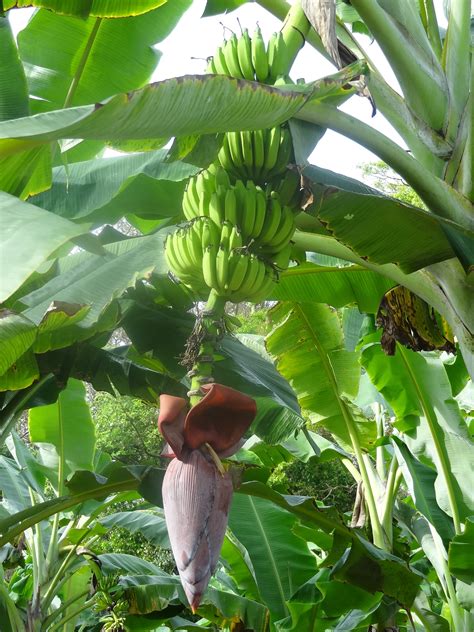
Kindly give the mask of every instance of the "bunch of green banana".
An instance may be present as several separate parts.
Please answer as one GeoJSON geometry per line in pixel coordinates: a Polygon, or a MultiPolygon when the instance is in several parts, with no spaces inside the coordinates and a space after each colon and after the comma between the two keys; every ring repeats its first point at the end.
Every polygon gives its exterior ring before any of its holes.
{"type": "Polygon", "coordinates": [[[218,155],[218,161],[227,172],[235,178],[251,179],[258,183],[263,185],[270,179],[285,173],[292,154],[292,142],[290,132],[286,127],[278,126],[270,129],[236,132],[229,132],[224,135],[223,144],[218,155]]]}
{"type": "Polygon", "coordinates": [[[278,277],[277,270],[287,267],[292,244],[287,243],[285,247],[273,254],[259,255],[250,252],[249,248],[243,245],[242,235],[238,227],[226,219],[220,227],[208,217],[198,217],[168,237],[165,246],[166,259],[171,270],[185,285],[191,287],[200,294],[206,294],[206,288],[213,289],[220,295],[233,302],[262,300],[278,277]]]}
{"type": "Polygon", "coordinates": [[[271,191],[268,198],[264,191],[250,179],[246,184],[241,180],[236,180],[235,184],[226,186],[218,182],[223,182],[222,169],[213,166],[214,174],[207,170],[190,179],[183,200],[183,208],[187,219],[191,220],[201,217],[209,218],[220,231],[226,222],[235,227],[239,243],[232,243],[231,248],[247,245],[253,251],[260,250],[264,253],[277,253],[289,243],[295,229],[294,210],[289,206],[281,203],[281,197],[277,192],[271,191]]]}
{"type": "MultiPolygon", "coordinates": [[[[187,286],[193,289],[199,294],[204,293],[206,288],[202,271],[202,264],[203,258],[202,243],[204,223],[213,224],[209,220],[199,221],[192,222],[172,233],[168,235],[165,244],[165,256],[170,270],[187,286]]],[[[214,234],[218,235],[217,227],[214,234]]]]}
{"type": "Polygon", "coordinates": [[[214,289],[216,293],[230,301],[235,302],[247,301],[252,302],[259,302],[265,298],[277,278],[274,268],[267,264],[259,257],[241,248],[230,249],[231,234],[234,229],[223,227],[221,238],[218,248],[209,245],[204,252],[203,259],[203,276],[208,287],[214,289]]]}
{"type": "Polygon", "coordinates": [[[210,209],[210,198],[213,193],[225,191],[231,186],[229,176],[225,169],[217,165],[213,165],[209,169],[202,171],[195,176],[189,179],[183,198],[183,211],[186,219],[191,220],[197,217],[209,217],[210,209]]]}
{"type": "Polygon", "coordinates": [[[246,28],[238,38],[235,33],[218,49],[210,61],[207,70],[215,74],[224,74],[239,79],[254,80],[264,83],[274,83],[279,77],[287,75],[291,59],[282,31],[275,33],[270,38],[267,51],[259,26],[254,33],[251,38],[246,28]]]}
{"type": "Polygon", "coordinates": [[[268,46],[268,58],[269,72],[268,83],[275,83],[278,78],[288,74],[290,62],[289,55],[282,31],[279,31],[271,36],[268,46]]]}
{"type": "Polygon", "coordinates": [[[208,70],[215,74],[222,74],[251,81],[265,82],[269,75],[270,71],[265,43],[262,36],[261,30],[258,26],[251,38],[247,29],[244,30],[239,38],[234,34],[220,47],[217,50],[214,56],[209,63],[208,70]]]}
{"type": "Polygon", "coordinates": [[[278,194],[273,191],[267,205],[267,209],[263,225],[259,235],[256,239],[256,244],[263,253],[277,254],[284,248],[285,248],[290,241],[295,229],[295,215],[292,208],[281,204],[278,194]]]}
{"type": "Polygon", "coordinates": [[[301,205],[302,192],[301,189],[301,175],[295,170],[291,169],[287,169],[286,173],[270,180],[266,185],[267,194],[270,195],[272,191],[276,191],[280,198],[281,203],[292,207],[296,209],[300,209],[301,205]]]}

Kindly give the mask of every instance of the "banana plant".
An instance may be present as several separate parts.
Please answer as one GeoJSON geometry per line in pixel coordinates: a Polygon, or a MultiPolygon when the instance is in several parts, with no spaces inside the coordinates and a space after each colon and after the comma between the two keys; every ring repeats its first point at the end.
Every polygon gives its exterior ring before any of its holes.
{"type": "Polygon", "coordinates": [[[100,523],[103,511],[120,501],[140,499],[139,489],[153,488],[160,480],[159,471],[137,471],[113,465],[108,455],[95,452],[94,428],[85,396],[85,388],[81,382],[71,379],[55,404],[35,408],[29,415],[29,434],[36,451],[29,447],[13,432],[8,439],[9,457],[1,456],[2,515],[0,521],[1,541],[5,568],[10,569],[8,581],[4,577],[2,587],[2,606],[8,613],[7,620],[12,630],[47,630],[73,626],[81,612],[92,607],[97,600],[91,582],[94,569],[89,552],[94,543],[108,529],[100,523]]]}
{"type": "MultiPolygon", "coordinates": [[[[0,185],[1,248],[9,263],[0,285],[0,406],[4,440],[23,409],[32,408],[32,420],[44,404],[61,405],[61,393],[71,377],[92,382],[96,388],[136,394],[153,402],[164,392],[197,404],[211,378],[254,397],[257,413],[251,429],[260,439],[279,444],[300,429],[316,456],[315,439],[306,432],[304,415],[327,426],[347,456],[344,461],[359,484],[360,525],[366,503],[373,543],[313,506],[311,501],[288,501],[260,482],[247,480],[241,491],[270,502],[302,520],[301,526],[282,518],[309,545],[329,529],[334,538],[318,556],[330,567],[287,583],[288,575],[272,574],[279,587],[278,600],[259,588],[275,629],[296,629],[303,617],[334,627],[397,624],[400,603],[415,613],[414,626],[470,630],[472,577],[460,551],[471,538],[472,497],[464,485],[470,465],[466,428],[450,392],[449,368],[397,345],[395,358],[380,358],[379,340],[367,338],[363,351],[345,351],[335,315],[317,302],[339,307],[354,304],[373,315],[387,291],[400,284],[425,301],[450,324],[469,370],[473,367],[470,286],[472,251],[471,107],[473,102],[468,3],[451,1],[446,35],[439,27],[432,3],[354,2],[326,4],[334,30],[323,32],[314,11],[323,3],[297,2],[291,8],[282,0],[260,0],[260,4],[286,22],[266,47],[259,30],[228,38],[209,63],[208,75],[180,78],[146,85],[158,58],[151,46],[168,35],[190,2],[127,3],[120,11],[103,2],[79,3],[64,17],[52,1],[32,3],[40,8],[15,43],[5,12],[21,3],[3,2],[0,18],[3,81],[0,87],[0,185]],[[398,202],[353,180],[307,165],[305,160],[327,128],[342,133],[377,154],[414,188],[426,208],[398,202]],[[260,295],[285,301],[275,311],[277,323],[267,343],[290,387],[261,353],[250,350],[224,332],[233,325],[223,317],[225,300],[242,286],[227,276],[231,249],[250,298],[256,278],[269,267],[247,262],[254,245],[282,275],[278,285],[270,278],[260,295]],[[185,217],[194,223],[198,170],[216,161],[235,181],[252,174],[253,186],[238,187],[214,171],[216,190],[224,184],[225,198],[208,200],[215,216],[233,224],[240,213],[237,193],[253,208],[252,226],[245,215],[239,219],[247,239],[240,244],[238,231],[207,237],[205,278],[194,276],[169,257],[175,240],[181,258],[199,256],[173,227],[185,217]],[[336,64],[339,71],[311,85],[292,84],[287,72],[305,39],[336,64]],[[338,109],[339,105],[357,92],[369,97],[396,129],[410,151],[338,109]],[[409,554],[410,572],[402,577],[406,592],[396,590],[401,554],[394,524],[415,547],[418,541],[437,575],[436,595],[417,593],[418,579],[428,575],[417,550],[409,554]],[[195,322],[186,312],[213,287],[203,336],[194,336],[202,347],[189,377],[178,360],[195,322]],[[357,24],[379,43],[395,73],[404,97],[391,88],[346,25],[357,24]],[[364,613],[341,613],[327,594],[360,574],[364,613]],[[257,235],[255,219],[260,217],[261,190],[278,162],[281,147],[281,164],[291,158],[297,169],[286,173],[283,189],[273,182],[270,210],[257,235]],[[362,383],[358,357],[381,394],[370,401],[376,418],[367,417],[356,394],[362,383]],[[295,217],[282,209],[293,204],[301,175],[305,191],[304,212],[295,217]],[[132,343],[117,349],[104,348],[111,333],[122,325],[132,343]],[[106,226],[124,217],[140,233],[132,237],[106,226]],[[96,160],[107,144],[129,153],[114,159],[96,160]],[[302,374],[292,352],[312,356],[307,376],[302,374]],[[316,260],[286,269],[290,258],[301,261],[301,251],[317,253],[316,260]],[[404,483],[417,512],[394,498],[404,483]],[[385,437],[383,422],[395,413],[396,436],[385,437]],[[183,282],[177,285],[166,278],[166,258],[183,282]],[[372,584],[361,571],[371,563],[381,582],[372,584]],[[408,401],[392,391],[398,382],[406,385],[408,401]],[[442,385],[443,401],[431,390],[430,379],[442,385]],[[309,333],[304,350],[298,347],[301,331],[309,333]],[[121,64],[107,54],[110,48],[119,49],[121,64]],[[171,152],[162,149],[170,137],[176,137],[171,152]],[[373,592],[385,594],[384,600],[369,598],[373,592]],[[324,387],[317,398],[318,379],[324,387]],[[331,256],[332,266],[320,263],[331,256]]],[[[77,471],[71,480],[87,486],[67,494],[62,478],[71,465],[59,458],[55,499],[21,509],[20,515],[4,517],[4,543],[33,528],[33,566],[42,556],[54,567],[59,528],[51,523],[50,554],[37,521],[94,496],[103,482],[77,471]]],[[[155,595],[178,590],[176,580],[138,582],[136,578],[125,581],[155,595]]],[[[241,611],[251,608],[254,627],[266,629],[266,610],[241,601],[241,611]]],[[[242,513],[273,514],[260,500],[246,503],[239,498],[242,513]]],[[[257,560],[259,543],[245,527],[239,536],[257,560]]],[[[125,482],[111,478],[109,491],[121,484],[136,488],[143,480],[130,472],[125,482]]],[[[214,13],[237,6],[235,2],[209,0],[207,10],[214,13]]],[[[10,597],[3,607],[15,627],[20,624],[10,597]]],[[[44,577],[34,573],[35,614],[44,577]]],[[[201,244],[212,226],[203,219],[200,232],[193,229],[201,244]]],[[[222,612],[230,612],[229,602],[221,595],[216,599],[222,612]]],[[[257,571],[279,563],[272,554],[257,571]]]]}
{"type": "MultiPolygon", "coordinates": [[[[366,222],[378,208],[356,203],[339,216],[337,200],[329,200],[321,209],[317,203],[312,214],[324,223],[326,230],[322,232],[320,223],[309,224],[306,217],[301,216],[300,232],[296,236],[296,243],[309,250],[336,256],[389,277],[424,298],[448,319],[460,343],[466,364],[471,372],[473,366],[471,292],[473,187],[470,167],[472,151],[472,67],[471,16],[469,2],[453,1],[445,4],[447,31],[441,30],[432,1],[415,6],[405,2],[394,3],[353,1],[351,20],[355,16],[382,49],[402,90],[402,95],[389,85],[361,42],[351,31],[350,22],[344,21],[343,3],[323,3],[316,0],[301,3],[315,29],[308,34],[307,41],[337,66],[341,67],[342,50],[350,60],[364,60],[369,67],[364,80],[376,106],[392,125],[406,145],[409,151],[367,124],[316,98],[305,104],[296,117],[317,126],[334,130],[373,152],[396,171],[417,193],[429,211],[426,220],[438,225],[450,254],[439,260],[436,255],[411,267],[401,265],[401,250],[416,252],[422,244],[416,239],[410,221],[402,235],[404,221],[401,216],[393,225],[400,235],[397,255],[387,257],[370,244],[379,244],[394,233],[383,223],[372,222],[370,228],[366,222]],[[340,221],[344,213],[355,217],[350,226],[340,221]],[[334,18],[324,20],[325,11],[334,18]],[[323,31],[322,24],[333,26],[323,31]],[[317,21],[318,10],[324,18],[317,21]]],[[[319,172],[316,179],[309,168],[308,176],[318,200],[331,190],[331,175],[319,172]]],[[[282,20],[289,9],[283,0],[262,0],[260,4],[282,20]]],[[[340,195],[353,189],[341,180],[335,183],[340,195]]]]}

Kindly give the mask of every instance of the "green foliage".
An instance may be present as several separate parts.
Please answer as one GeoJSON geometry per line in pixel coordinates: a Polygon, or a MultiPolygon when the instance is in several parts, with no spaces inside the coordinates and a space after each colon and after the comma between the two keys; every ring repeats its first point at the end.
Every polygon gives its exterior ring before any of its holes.
{"type": "Polygon", "coordinates": [[[375,188],[387,194],[408,204],[421,208],[425,208],[425,205],[417,193],[392,169],[387,164],[382,161],[375,161],[361,165],[360,169],[364,178],[368,180],[375,188]]]}
{"type": "Polygon", "coordinates": [[[137,398],[119,396],[115,397],[107,393],[100,392],[95,394],[91,408],[92,415],[95,423],[98,448],[108,453],[112,458],[124,463],[157,464],[160,458],[160,453],[163,446],[163,440],[157,429],[157,409],[137,398]]]}
{"type": "Polygon", "coordinates": [[[247,314],[239,314],[238,317],[241,323],[237,330],[238,333],[245,333],[265,336],[269,331],[270,327],[268,319],[268,310],[264,308],[262,309],[249,309],[247,314]]]}
{"type": "MultiPolygon", "coordinates": [[[[170,550],[163,547],[155,546],[140,533],[131,533],[129,529],[118,527],[111,527],[107,531],[95,545],[95,550],[98,554],[103,553],[108,553],[133,555],[154,564],[167,573],[173,573],[175,567],[175,563],[170,550]]],[[[117,511],[131,511],[137,508],[140,504],[136,501],[129,501],[115,504],[107,509],[101,516],[102,517],[109,515],[117,511]]]]}
{"type": "Polygon", "coordinates": [[[272,484],[279,484],[285,487],[289,494],[313,497],[322,504],[334,506],[342,513],[349,512],[353,509],[355,499],[356,485],[353,478],[338,460],[316,463],[311,461],[307,463],[296,460],[290,463],[283,464],[274,471],[270,479],[272,484]]]}

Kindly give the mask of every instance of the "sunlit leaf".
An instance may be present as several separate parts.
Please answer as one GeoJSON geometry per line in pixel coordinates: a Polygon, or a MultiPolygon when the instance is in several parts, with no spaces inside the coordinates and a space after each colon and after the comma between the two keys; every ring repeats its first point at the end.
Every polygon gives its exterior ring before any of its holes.
{"type": "Polygon", "coordinates": [[[55,250],[68,241],[84,232],[84,228],[76,225],[69,221],[30,204],[25,203],[12,196],[0,191],[0,248],[3,260],[7,263],[6,269],[2,269],[2,274],[0,280],[0,303],[9,297],[55,250]]]}

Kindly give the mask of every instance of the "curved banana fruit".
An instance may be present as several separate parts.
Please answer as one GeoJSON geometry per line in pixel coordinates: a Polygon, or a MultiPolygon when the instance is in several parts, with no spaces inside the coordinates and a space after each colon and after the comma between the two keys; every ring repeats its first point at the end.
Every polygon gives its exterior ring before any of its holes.
{"type": "Polygon", "coordinates": [[[264,41],[262,36],[261,29],[257,26],[251,40],[251,53],[252,63],[256,77],[259,82],[264,82],[268,79],[269,70],[268,59],[264,41]]]}
{"type": "Polygon", "coordinates": [[[247,80],[254,81],[254,68],[252,62],[251,40],[247,29],[245,29],[237,42],[237,53],[240,69],[243,77],[247,80]]]}

